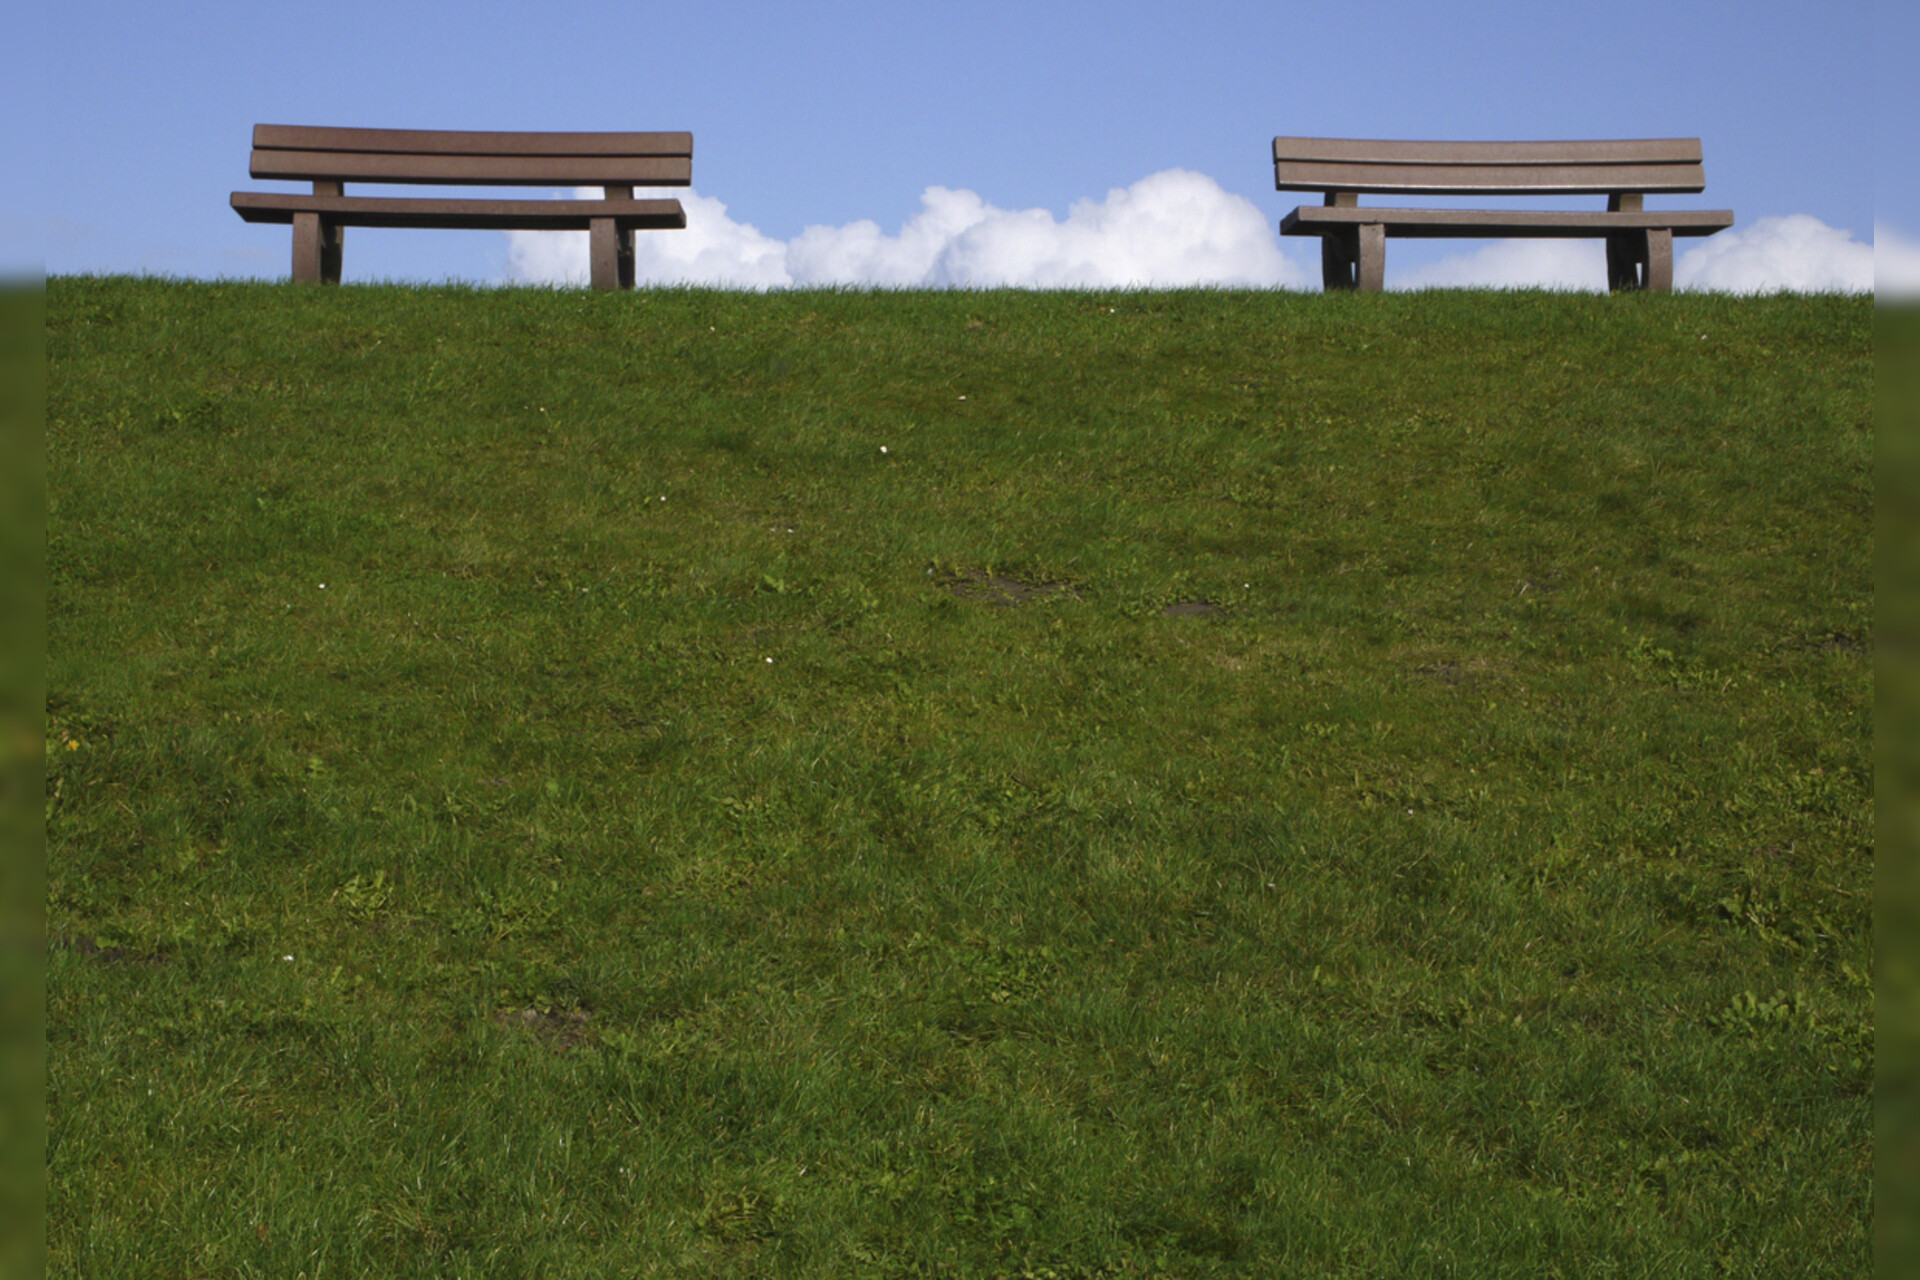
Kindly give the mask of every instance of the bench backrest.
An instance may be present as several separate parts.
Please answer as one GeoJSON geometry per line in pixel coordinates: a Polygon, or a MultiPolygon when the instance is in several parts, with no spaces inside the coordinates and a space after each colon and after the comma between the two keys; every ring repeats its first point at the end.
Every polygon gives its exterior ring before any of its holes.
{"type": "Polygon", "coordinates": [[[686,132],[612,132],[590,133],[475,132],[328,128],[261,124],[254,128],[250,172],[254,178],[475,186],[688,186],[691,181],[692,135],[686,132]]]}
{"type": "Polygon", "coordinates": [[[1706,186],[1699,138],[1608,141],[1460,142],[1389,141],[1277,137],[1273,147],[1277,190],[1421,195],[1540,195],[1701,192],[1706,186]]]}

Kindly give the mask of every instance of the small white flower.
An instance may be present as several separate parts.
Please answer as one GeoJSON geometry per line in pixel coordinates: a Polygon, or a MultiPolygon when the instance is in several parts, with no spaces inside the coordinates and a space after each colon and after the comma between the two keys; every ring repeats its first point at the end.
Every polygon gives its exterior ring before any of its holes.
{"type": "Polygon", "coordinates": [[[771,664],[774,662],[774,658],[768,657],[764,659],[767,664],[771,664]]]}
{"type": "Polygon", "coordinates": [[[294,960],[294,956],[290,954],[287,954],[282,957],[283,962],[291,962],[294,960]]]}
{"type": "Polygon", "coordinates": [[[957,398],[961,401],[965,401],[968,397],[964,395],[961,395],[957,398]]]}
{"type": "Polygon", "coordinates": [[[323,582],[318,584],[318,589],[322,590],[326,589],[327,584],[323,582]]]}
{"type": "Polygon", "coordinates": [[[888,453],[888,447],[883,445],[884,446],[880,446],[880,451],[883,455],[888,453]]]}

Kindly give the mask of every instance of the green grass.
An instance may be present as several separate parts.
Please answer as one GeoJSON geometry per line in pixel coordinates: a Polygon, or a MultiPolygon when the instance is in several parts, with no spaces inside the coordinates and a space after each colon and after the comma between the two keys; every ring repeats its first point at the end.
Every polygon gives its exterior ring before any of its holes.
{"type": "Polygon", "coordinates": [[[56,1276],[1865,1276],[1872,1266],[1873,316],[1871,299],[1190,293],[582,293],[50,280],[47,292],[48,1269],[56,1276]]]}

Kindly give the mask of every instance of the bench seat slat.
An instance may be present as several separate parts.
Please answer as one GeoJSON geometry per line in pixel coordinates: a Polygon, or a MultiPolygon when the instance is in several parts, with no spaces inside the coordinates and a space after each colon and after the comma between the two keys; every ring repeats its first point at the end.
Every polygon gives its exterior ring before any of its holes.
{"type": "Polygon", "coordinates": [[[250,175],[257,179],[328,180],[437,185],[513,185],[554,187],[617,184],[649,186],[688,186],[691,181],[691,162],[687,157],[401,155],[376,153],[257,150],[252,153],[250,175]]]}
{"type": "Polygon", "coordinates": [[[253,129],[253,147],[265,150],[370,152],[425,155],[576,156],[692,156],[692,134],[688,132],[590,132],[558,133],[359,129],[260,124],[253,129]]]}
{"type": "Polygon", "coordinates": [[[296,213],[319,213],[328,221],[342,226],[490,229],[587,230],[594,218],[612,218],[621,229],[684,229],[687,221],[678,199],[552,200],[449,199],[394,197],[324,196],[292,193],[233,192],[230,204],[245,222],[291,224],[296,213]]]}
{"type": "Polygon", "coordinates": [[[1426,165],[1484,165],[1699,164],[1704,156],[1699,138],[1624,140],[1489,142],[1413,141],[1276,137],[1273,146],[1274,162],[1407,163],[1426,165]]]}
{"type": "Polygon", "coordinates": [[[1695,193],[1705,189],[1704,169],[1699,165],[1559,165],[1555,166],[1358,164],[1290,161],[1276,164],[1276,187],[1281,190],[1330,190],[1408,195],[1503,195],[1604,194],[1625,191],[1656,193],[1695,193]]]}
{"type": "Polygon", "coordinates": [[[1674,236],[1708,236],[1733,225],[1734,213],[1722,210],[1661,210],[1638,212],[1427,209],[1303,206],[1287,214],[1280,225],[1282,235],[1324,235],[1337,228],[1379,224],[1391,235],[1408,238],[1602,238],[1613,232],[1669,228],[1674,236]]]}

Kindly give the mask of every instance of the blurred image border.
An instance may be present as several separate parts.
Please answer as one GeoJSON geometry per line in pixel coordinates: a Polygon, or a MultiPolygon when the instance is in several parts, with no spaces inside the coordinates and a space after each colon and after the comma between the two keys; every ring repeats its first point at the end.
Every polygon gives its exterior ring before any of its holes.
{"type": "Polygon", "coordinates": [[[1920,1260],[1920,936],[1920,760],[1920,300],[1902,296],[1876,305],[1875,361],[1876,577],[1876,876],[1875,880],[1876,1112],[1875,1217],[1879,1273],[1908,1275],[1920,1260]]]}
{"type": "Polygon", "coordinates": [[[44,1007],[45,918],[44,913],[44,525],[45,289],[42,279],[0,278],[0,441],[5,442],[0,484],[0,840],[0,1064],[0,1248],[0,1277],[37,1276],[44,1272],[45,1138],[44,1007]]]}

